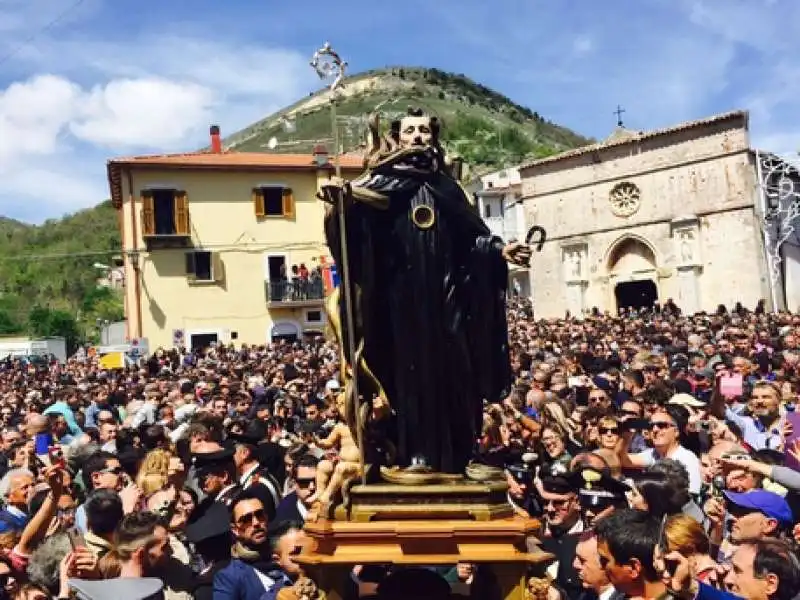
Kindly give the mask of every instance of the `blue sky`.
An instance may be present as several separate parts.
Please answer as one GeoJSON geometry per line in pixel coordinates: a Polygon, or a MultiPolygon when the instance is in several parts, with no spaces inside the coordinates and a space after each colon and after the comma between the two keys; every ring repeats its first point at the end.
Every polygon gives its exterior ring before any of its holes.
{"type": "Polygon", "coordinates": [[[737,108],[750,109],[753,145],[784,153],[800,150],[800,52],[796,48],[794,31],[800,19],[800,1],[791,0],[411,0],[390,3],[359,0],[322,3],[234,0],[82,0],[19,0],[0,0],[0,214],[35,223],[98,203],[108,196],[104,161],[117,155],[194,149],[207,143],[208,124],[219,123],[226,135],[320,87],[307,59],[327,39],[348,60],[352,72],[393,64],[429,66],[462,73],[587,136],[605,137],[615,125],[614,108],[622,103],[626,125],[639,129],[657,128],[737,108]],[[65,17],[49,28],[44,28],[63,12],[65,17]]]}

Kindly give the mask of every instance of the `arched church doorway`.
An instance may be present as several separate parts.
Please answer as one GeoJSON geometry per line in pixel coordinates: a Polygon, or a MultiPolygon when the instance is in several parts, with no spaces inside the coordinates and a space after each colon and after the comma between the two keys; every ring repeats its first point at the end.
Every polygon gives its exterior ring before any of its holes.
{"type": "Polygon", "coordinates": [[[607,268],[613,291],[617,311],[623,308],[651,308],[658,299],[658,289],[656,284],[657,262],[654,250],[647,242],[637,236],[625,236],[614,244],[610,249],[607,255],[607,268]]]}
{"type": "Polygon", "coordinates": [[[654,281],[650,280],[637,280],[633,281],[622,282],[616,285],[615,290],[615,296],[618,310],[624,308],[632,308],[637,309],[646,308],[651,309],[658,298],[657,288],[654,281]]]}

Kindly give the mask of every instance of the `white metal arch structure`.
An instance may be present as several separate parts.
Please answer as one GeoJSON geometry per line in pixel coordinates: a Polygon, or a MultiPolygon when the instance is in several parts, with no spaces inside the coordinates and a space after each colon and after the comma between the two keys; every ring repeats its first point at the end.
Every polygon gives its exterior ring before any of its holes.
{"type": "Polygon", "coordinates": [[[785,243],[793,237],[797,237],[800,232],[800,161],[788,159],[771,153],[756,152],[758,183],[760,194],[764,241],[769,277],[772,306],[776,309],[785,307],[784,282],[781,265],[783,259],[781,251],[785,243]]]}

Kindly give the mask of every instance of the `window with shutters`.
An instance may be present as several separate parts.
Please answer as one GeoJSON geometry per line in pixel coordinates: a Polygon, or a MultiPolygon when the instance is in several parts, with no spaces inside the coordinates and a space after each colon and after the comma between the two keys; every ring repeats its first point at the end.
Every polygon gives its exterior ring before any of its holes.
{"type": "Polygon", "coordinates": [[[142,191],[142,230],[144,236],[190,236],[188,200],[186,192],[173,189],[153,189],[142,191]]]}
{"type": "Polygon", "coordinates": [[[190,282],[199,283],[206,283],[219,282],[224,279],[224,268],[219,253],[215,252],[200,250],[186,252],[185,256],[186,264],[186,274],[190,282]]]}
{"type": "Polygon", "coordinates": [[[271,186],[263,186],[253,189],[253,196],[254,208],[256,217],[276,217],[293,219],[295,215],[295,209],[293,193],[291,189],[287,187],[278,185],[271,186]]]}

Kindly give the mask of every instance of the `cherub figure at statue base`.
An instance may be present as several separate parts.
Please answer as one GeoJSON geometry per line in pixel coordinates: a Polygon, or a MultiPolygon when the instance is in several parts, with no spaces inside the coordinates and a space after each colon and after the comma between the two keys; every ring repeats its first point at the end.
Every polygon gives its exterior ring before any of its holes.
{"type": "MultiPolygon", "coordinates": [[[[331,516],[337,500],[341,498],[346,506],[347,500],[345,492],[348,483],[363,475],[361,452],[351,430],[343,421],[335,425],[330,435],[325,440],[317,440],[316,445],[320,448],[327,450],[339,449],[335,457],[323,459],[317,466],[316,486],[317,492],[310,499],[312,506],[307,519],[313,521],[323,515],[331,516]]],[[[365,430],[364,441],[368,459],[374,459],[376,453],[381,453],[386,444],[386,436],[378,434],[391,412],[389,405],[381,396],[373,398],[371,411],[362,416],[361,422],[365,430]]],[[[336,399],[337,407],[340,415],[345,415],[346,407],[345,394],[339,394],[336,399]]],[[[383,459],[379,458],[380,462],[391,460],[391,449],[383,459]]]]}

